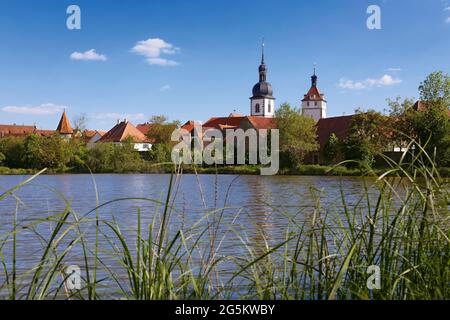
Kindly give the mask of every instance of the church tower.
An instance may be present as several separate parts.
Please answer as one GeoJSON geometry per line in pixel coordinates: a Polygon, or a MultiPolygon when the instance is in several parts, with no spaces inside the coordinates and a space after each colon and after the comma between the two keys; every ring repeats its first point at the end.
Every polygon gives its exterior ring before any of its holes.
{"type": "Polygon", "coordinates": [[[257,116],[266,117],[270,118],[274,116],[275,109],[275,98],[272,96],[273,92],[271,84],[267,82],[267,68],[265,64],[264,57],[264,41],[262,44],[262,54],[261,63],[259,67],[259,81],[253,88],[253,96],[250,98],[251,102],[251,107],[250,116],[257,116]]]}
{"type": "Polygon", "coordinates": [[[314,69],[314,73],[311,79],[312,83],[311,87],[306,95],[305,94],[301,104],[303,114],[310,117],[317,121],[323,118],[326,118],[326,106],[327,102],[324,95],[320,93],[317,87],[317,82],[318,76],[317,78],[315,67],[314,69]]]}

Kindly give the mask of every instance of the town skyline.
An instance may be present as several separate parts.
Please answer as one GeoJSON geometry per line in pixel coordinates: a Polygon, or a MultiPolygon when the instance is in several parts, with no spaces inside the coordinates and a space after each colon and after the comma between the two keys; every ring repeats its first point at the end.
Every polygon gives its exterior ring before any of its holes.
{"type": "Polygon", "coordinates": [[[175,0],[170,6],[159,3],[142,3],[131,8],[119,2],[109,2],[107,7],[80,0],[82,30],[67,30],[66,25],[68,1],[31,4],[20,1],[0,3],[0,38],[7,49],[0,53],[0,63],[4,71],[0,76],[0,123],[34,124],[43,129],[53,129],[65,107],[71,119],[84,112],[89,119],[88,128],[108,131],[119,119],[127,118],[134,124],[146,122],[152,115],[163,114],[174,120],[206,120],[214,116],[226,116],[232,112],[249,114],[251,90],[258,77],[261,39],[265,38],[268,81],[272,84],[277,107],[285,101],[298,108],[310,85],[310,79],[316,62],[319,86],[328,99],[328,116],[351,114],[357,108],[382,110],[387,107],[385,99],[398,96],[418,98],[417,86],[432,70],[450,70],[450,63],[442,53],[450,51],[449,32],[450,4],[445,1],[379,1],[382,12],[382,30],[369,30],[366,26],[368,2],[350,1],[339,5],[326,1],[319,4],[268,1],[243,3],[217,2],[213,4],[201,1],[189,5],[175,0]],[[347,45],[349,40],[359,48],[359,53],[347,45]],[[427,64],[416,64],[425,58],[427,64]],[[405,26],[405,20],[415,21],[405,26]],[[269,11],[271,16],[262,20],[269,11]],[[401,20],[406,15],[412,19],[401,20]]]}

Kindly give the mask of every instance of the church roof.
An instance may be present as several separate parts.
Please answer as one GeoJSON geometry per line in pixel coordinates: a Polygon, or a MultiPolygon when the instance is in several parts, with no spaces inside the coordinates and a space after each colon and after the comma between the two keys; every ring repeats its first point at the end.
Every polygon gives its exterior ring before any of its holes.
{"type": "Polygon", "coordinates": [[[148,138],[140,131],[128,121],[122,121],[116,125],[109,131],[105,134],[103,136],[99,141],[102,142],[122,142],[130,138],[134,142],[150,142],[148,138]]]}
{"type": "Polygon", "coordinates": [[[248,116],[247,118],[248,120],[254,128],[258,130],[261,129],[273,129],[277,128],[276,119],[274,118],[269,118],[257,116],[248,116]]]}
{"type": "Polygon", "coordinates": [[[318,142],[322,148],[327,142],[331,134],[335,134],[340,141],[342,141],[347,137],[352,123],[353,115],[346,116],[342,116],[326,118],[323,118],[319,120],[316,126],[317,128],[318,142]]]}
{"type": "Polygon", "coordinates": [[[312,86],[306,95],[304,95],[304,99],[301,101],[325,101],[324,97],[323,96],[318,89],[317,86],[312,86]]]}
{"type": "Polygon", "coordinates": [[[221,131],[224,127],[231,128],[238,128],[246,117],[242,116],[238,117],[215,117],[211,118],[203,124],[203,127],[220,129],[221,131]]]}
{"type": "Polygon", "coordinates": [[[252,95],[251,99],[256,98],[267,98],[274,99],[273,96],[273,90],[271,84],[267,82],[267,68],[265,64],[264,57],[264,41],[262,44],[262,50],[261,63],[258,69],[259,73],[259,82],[254,85],[252,92],[253,96],[252,95]]]}
{"type": "Polygon", "coordinates": [[[272,98],[273,100],[273,90],[271,84],[265,81],[261,81],[254,85],[252,92],[253,96],[252,98],[258,98],[262,97],[267,98],[272,98]]]}
{"type": "Polygon", "coordinates": [[[68,119],[66,112],[64,111],[61,118],[56,131],[57,131],[61,134],[73,134],[73,130],[68,119]]]}
{"type": "Polygon", "coordinates": [[[245,121],[248,121],[252,127],[258,130],[261,129],[272,129],[276,128],[276,122],[275,118],[269,118],[258,116],[236,116],[234,117],[215,117],[208,120],[203,126],[205,128],[213,128],[221,130],[228,129],[233,129],[244,128],[245,126],[243,125],[245,121]]]}

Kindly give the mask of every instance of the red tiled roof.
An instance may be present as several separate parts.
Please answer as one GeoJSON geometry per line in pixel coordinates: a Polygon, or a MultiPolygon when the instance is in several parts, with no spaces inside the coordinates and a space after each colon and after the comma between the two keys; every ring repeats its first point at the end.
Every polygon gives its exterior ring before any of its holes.
{"type": "Polygon", "coordinates": [[[213,128],[220,129],[221,131],[221,127],[225,126],[230,127],[239,127],[244,119],[248,117],[240,116],[242,117],[216,117],[210,118],[207,122],[203,124],[203,127],[213,128]]]}
{"type": "Polygon", "coordinates": [[[348,136],[349,130],[351,126],[353,115],[349,115],[347,116],[343,116],[327,118],[323,118],[319,120],[316,126],[317,128],[318,142],[322,148],[327,142],[331,134],[334,133],[340,141],[344,140],[348,136]]]}
{"type": "Polygon", "coordinates": [[[130,137],[133,142],[150,142],[148,138],[145,135],[129,122],[124,121],[119,123],[115,126],[109,131],[105,134],[103,136],[99,141],[102,142],[121,142],[126,140],[130,137]]]}
{"type": "Polygon", "coordinates": [[[0,125],[0,137],[11,136],[25,136],[36,132],[36,127],[35,126],[15,125],[0,125]]]}
{"type": "Polygon", "coordinates": [[[38,129],[34,126],[18,125],[0,125],[0,137],[13,136],[23,137],[32,134],[37,134],[41,136],[48,136],[52,135],[56,133],[56,131],[52,130],[42,130],[38,129]]]}
{"type": "Polygon", "coordinates": [[[274,118],[269,118],[254,116],[248,116],[247,118],[254,128],[258,130],[261,129],[273,129],[277,128],[276,119],[274,118]]]}
{"type": "Polygon", "coordinates": [[[196,126],[201,126],[201,123],[197,121],[191,120],[190,120],[185,123],[185,124],[181,126],[181,129],[183,129],[189,132],[191,132],[194,128],[196,126]]]}
{"type": "Polygon", "coordinates": [[[135,127],[145,135],[147,135],[150,129],[153,125],[154,124],[149,123],[145,123],[143,124],[139,124],[135,127]]]}
{"type": "Polygon", "coordinates": [[[73,134],[73,130],[68,119],[66,112],[64,111],[61,118],[57,128],[57,131],[61,134],[73,134]]]}
{"type": "Polygon", "coordinates": [[[312,86],[306,95],[304,95],[304,99],[301,101],[325,101],[325,100],[319,91],[317,87],[318,86],[312,86]]]}
{"type": "Polygon", "coordinates": [[[53,135],[58,132],[54,130],[36,130],[36,132],[35,133],[41,136],[49,136],[53,135]]]}
{"type": "Polygon", "coordinates": [[[263,129],[271,129],[276,128],[276,122],[275,118],[269,118],[257,116],[236,116],[232,117],[222,117],[212,118],[207,121],[202,127],[215,128],[220,130],[229,129],[235,129],[243,127],[243,123],[246,119],[256,130],[263,129]]]}

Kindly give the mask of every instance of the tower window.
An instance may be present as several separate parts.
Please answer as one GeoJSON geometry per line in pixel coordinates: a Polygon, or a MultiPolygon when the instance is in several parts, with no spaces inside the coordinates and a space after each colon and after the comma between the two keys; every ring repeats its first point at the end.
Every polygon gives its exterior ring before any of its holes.
{"type": "Polygon", "coordinates": [[[268,107],[268,112],[271,113],[271,105],[269,102],[268,107]]]}
{"type": "Polygon", "coordinates": [[[310,102],[307,102],[307,106],[309,107],[310,106],[310,102]]]}
{"type": "Polygon", "coordinates": [[[260,113],[260,105],[257,103],[255,106],[255,113],[260,113]]]}
{"type": "Polygon", "coordinates": [[[316,107],[318,105],[316,101],[315,104],[316,107]]]}

